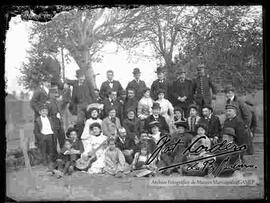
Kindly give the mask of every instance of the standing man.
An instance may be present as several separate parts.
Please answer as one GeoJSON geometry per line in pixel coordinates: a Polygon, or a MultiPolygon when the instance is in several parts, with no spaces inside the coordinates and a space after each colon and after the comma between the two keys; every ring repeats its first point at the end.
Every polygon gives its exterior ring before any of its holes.
{"type": "MultiPolygon", "coordinates": [[[[41,86],[37,89],[35,90],[33,95],[30,101],[30,105],[34,112],[34,121],[39,117],[39,109],[41,105],[48,103],[49,99],[49,89],[51,86],[51,81],[52,80],[48,79],[42,82],[41,81],[41,86]]],[[[35,140],[35,145],[39,148],[40,148],[39,144],[40,142],[39,138],[35,132],[36,131],[32,131],[34,132],[35,140]]],[[[34,128],[35,128],[36,122],[34,122],[34,128]]]]}
{"type": "Polygon", "coordinates": [[[250,110],[248,108],[244,101],[243,101],[235,95],[235,88],[231,85],[227,85],[229,86],[226,86],[224,91],[226,95],[226,100],[227,98],[226,104],[232,104],[236,106],[237,108],[237,116],[244,122],[246,126],[250,127],[251,126],[252,114],[250,110]]]}
{"type": "Polygon", "coordinates": [[[144,90],[146,87],[146,85],[144,81],[140,80],[141,73],[139,68],[134,68],[133,72],[134,80],[133,80],[127,84],[126,90],[130,89],[134,89],[135,91],[135,97],[136,97],[138,101],[142,98],[144,90]]]}
{"type": "Polygon", "coordinates": [[[77,113],[77,122],[81,123],[85,121],[86,115],[85,117],[86,107],[89,105],[87,104],[91,104],[95,96],[93,95],[89,84],[88,83],[82,70],[77,70],[76,73],[78,80],[66,80],[67,83],[73,85],[72,97],[71,98],[71,104],[69,105],[73,106],[73,109],[75,109],[75,113],[77,113]]]}
{"type": "Polygon", "coordinates": [[[119,97],[121,92],[123,89],[119,81],[113,80],[114,74],[114,72],[112,70],[108,70],[107,73],[107,78],[108,80],[102,83],[100,90],[100,95],[103,100],[106,98],[108,98],[109,92],[114,91],[118,92],[117,93],[117,97],[119,97]]]}
{"type": "Polygon", "coordinates": [[[162,67],[158,67],[156,71],[158,79],[153,82],[151,86],[151,90],[150,95],[151,97],[154,101],[158,99],[158,93],[159,89],[164,89],[165,91],[165,97],[167,100],[168,96],[168,83],[166,79],[165,78],[165,71],[162,67]]]}
{"type": "Polygon", "coordinates": [[[188,115],[188,108],[193,102],[193,90],[192,81],[187,79],[186,78],[186,72],[182,67],[177,73],[177,80],[173,82],[171,91],[172,93],[171,94],[173,99],[172,103],[174,107],[181,108],[183,109],[184,113],[184,117],[187,117],[188,115]]]}
{"type": "Polygon", "coordinates": [[[203,64],[197,65],[198,77],[194,79],[193,84],[193,91],[195,94],[195,100],[196,104],[200,107],[200,110],[202,106],[209,105],[211,106],[212,104],[212,99],[215,100],[216,98],[216,88],[212,82],[210,76],[205,74],[205,65],[203,64]],[[210,90],[212,90],[212,96],[210,91],[210,90]]]}

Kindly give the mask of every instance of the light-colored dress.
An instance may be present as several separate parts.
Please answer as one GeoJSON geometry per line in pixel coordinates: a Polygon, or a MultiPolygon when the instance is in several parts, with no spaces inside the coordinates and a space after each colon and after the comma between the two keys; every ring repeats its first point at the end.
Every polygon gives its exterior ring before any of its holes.
{"type": "MultiPolygon", "coordinates": [[[[88,171],[88,173],[94,174],[95,173],[102,173],[103,167],[104,169],[104,164],[105,146],[103,146],[97,150],[95,154],[96,154],[96,156],[97,160],[91,164],[91,166],[88,171]]],[[[107,137],[102,134],[102,133],[98,136],[94,136],[94,135],[89,138],[89,144],[82,155],[83,156],[87,156],[87,154],[93,150],[97,149],[102,143],[106,143],[107,137]]]]}
{"type": "Polygon", "coordinates": [[[138,118],[141,120],[145,119],[150,115],[152,114],[152,110],[153,102],[152,98],[148,97],[150,98],[142,97],[138,103],[138,107],[137,112],[138,118]]]}
{"type": "Polygon", "coordinates": [[[100,124],[101,126],[102,124],[102,120],[98,118],[98,119],[95,120],[95,119],[90,118],[86,120],[85,123],[84,129],[81,136],[81,139],[84,146],[84,149],[88,148],[89,143],[90,139],[91,135],[92,136],[90,132],[90,129],[89,129],[91,125],[92,124],[96,122],[100,124]]]}
{"type": "Polygon", "coordinates": [[[104,172],[109,174],[114,175],[118,173],[119,172],[126,172],[129,170],[128,165],[125,161],[125,158],[123,154],[120,149],[116,148],[114,150],[110,150],[108,147],[105,152],[105,157],[104,161],[105,163],[104,172]]]}
{"type": "Polygon", "coordinates": [[[161,108],[160,115],[164,116],[166,121],[170,128],[171,131],[172,127],[174,112],[174,108],[169,100],[165,99],[160,99],[162,100],[156,100],[157,103],[159,103],[161,108]]]}

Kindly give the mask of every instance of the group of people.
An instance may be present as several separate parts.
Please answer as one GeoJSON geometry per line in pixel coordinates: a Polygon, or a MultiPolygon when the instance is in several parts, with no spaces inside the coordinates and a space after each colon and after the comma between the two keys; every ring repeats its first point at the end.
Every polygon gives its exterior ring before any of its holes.
{"type": "MultiPolygon", "coordinates": [[[[134,79],[130,81],[124,91],[120,82],[113,79],[115,73],[111,70],[107,71],[107,81],[103,82],[100,89],[95,89],[93,94],[83,72],[76,71],[78,80],[66,80],[63,85],[56,84],[49,81],[44,81],[39,89],[34,94],[31,100],[31,106],[35,113],[34,133],[36,144],[42,155],[44,165],[48,166],[48,172],[60,177],[66,174],[70,174],[75,170],[85,171],[91,174],[104,173],[121,177],[128,174],[153,175],[157,173],[163,173],[168,175],[174,172],[186,175],[198,175],[203,176],[211,174],[209,167],[205,167],[202,161],[196,161],[196,159],[215,155],[214,149],[210,154],[209,149],[217,147],[221,143],[229,143],[236,146],[246,145],[246,150],[230,155],[230,162],[240,161],[244,163],[244,154],[253,154],[252,141],[256,127],[256,121],[249,104],[244,102],[235,95],[235,90],[233,86],[225,87],[225,93],[227,98],[226,105],[226,120],[222,125],[219,118],[215,113],[211,101],[215,99],[216,89],[209,75],[205,73],[205,65],[201,64],[197,66],[198,76],[192,80],[186,79],[186,71],[180,67],[177,73],[177,78],[170,86],[165,76],[165,70],[159,66],[156,71],[158,79],[153,82],[149,89],[140,78],[141,73],[139,67],[133,70],[134,79]],[[77,117],[77,121],[64,130],[62,117],[68,102],[70,112],[77,117]],[[171,168],[169,166],[194,159],[195,162],[171,168]],[[175,143],[174,150],[157,150],[162,147],[168,149],[175,143]],[[203,146],[209,150],[195,150],[203,146]],[[169,167],[161,171],[157,170],[163,167],[169,167]],[[73,86],[71,94],[69,85],[73,86]],[[155,157],[152,161],[150,157],[155,157]]],[[[214,158],[216,164],[220,164],[226,157],[218,156],[214,158]]],[[[220,174],[232,175],[236,169],[233,169],[220,174]]]]}

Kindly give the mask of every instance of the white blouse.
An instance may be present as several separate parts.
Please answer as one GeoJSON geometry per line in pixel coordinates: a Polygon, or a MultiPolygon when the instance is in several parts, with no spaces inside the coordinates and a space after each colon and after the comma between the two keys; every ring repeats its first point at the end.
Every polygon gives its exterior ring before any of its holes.
{"type": "Polygon", "coordinates": [[[153,102],[152,98],[148,97],[150,98],[142,97],[138,103],[138,107],[137,111],[138,116],[140,119],[144,119],[148,117],[148,116],[152,114],[152,110],[153,102]]]}

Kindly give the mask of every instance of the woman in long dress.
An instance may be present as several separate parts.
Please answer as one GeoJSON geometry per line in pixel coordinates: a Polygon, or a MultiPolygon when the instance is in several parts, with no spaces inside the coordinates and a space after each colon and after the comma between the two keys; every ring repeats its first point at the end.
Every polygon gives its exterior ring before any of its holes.
{"type": "Polygon", "coordinates": [[[85,123],[83,131],[81,137],[82,142],[84,146],[84,148],[88,148],[89,143],[92,132],[90,130],[91,123],[92,124],[96,122],[100,124],[101,125],[102,125],[102,121],[99,117],[99,109],[97,108],[91,108],[87,110],[89,112],[90,118],[85,121],[85,123]]]}
{"type": "Polygon", "coordinates": [[[172,131],[172,129],[174,117],[174,108],[169,100],[168,100],[164,98],[165,94],[165,90],[161,89],[159,89],[158,92],[158,100],[157,98],[156,102],[159,103],[161,108],[160,115],[164,116],[166,121],[169,126],[170,130],[171,133],[172,131]]]}
{"type": "Polygon", "coordinates": [[[145,119],[150,115],[152,114],[152,110],[153,102],[152,98],[150,96],[150,89],[148,88],[147,87],[144,91],[143,97],[142,97],[138,103],[137,114],[139,119],[143,121],[145,119]]]}

